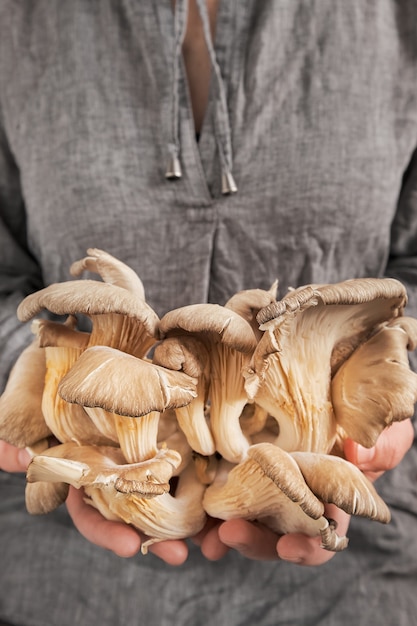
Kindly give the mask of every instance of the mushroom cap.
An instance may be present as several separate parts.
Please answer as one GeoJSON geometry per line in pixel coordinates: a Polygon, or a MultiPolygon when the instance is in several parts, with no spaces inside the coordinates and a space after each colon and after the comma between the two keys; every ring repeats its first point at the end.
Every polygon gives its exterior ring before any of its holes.
{"type": "Polygon", "coordinates": [[[84,351],[69,372],[62,380],[59,387],[59,394],[68,402],[73,402],[88,407],[100,407],[110,412],[131,417],[138,417],[154,411],[162,412],[166,409],[185,405],[195,397],[196,380],[181,372],[174,372],[110,347],[104,346],[94,346],[84,351]]]}
{"type": "Polygon", "coordinates": [[[306,485],[296,463],[290,459],[286,468],[282,473],[281,480],[284,490],[277,486],[270,478],[259,463],[249,455],[244,461],[236,465],[231,465],[222,460],[219,464],[220,469],[211,485],[206,489],[203,500],[203,505],[208,514],[212,517],[226,520],[240,518],[259,521],[279,534],[283,534],[296,532],[318,537],[329,525],[324,516],[324,506],[311,492],[306,485]],[[287,486],[293,495],[293,499],[284,493],[287,486]],[[299,496],[303,506],[296,500],[299,496]]]}
{"type": "Polygon", "coordinates": [[[260,310],[276,301],[277,293],[278,281],[275,281],[269,290],[255,289],[242,290],[234,295],[226,302],[225,307],[232,310],[240,315],[249,323],[258,339],[262,334],[259,330],[259,325],[256,318],[260,310]]]}
{"type": "Polygon", "coordinates": [[[71,265],[70,272],[73,276],[78,276],[87,271],[100,275],[104,282],[121,287],[132,293],[140,300],[145,300],[145,294],[143,284],[139,277],[134,270],[124,263],[107,252],[97,248],[89,248],[87,251],[87,256],[75,262],[71,265]]]}
{"type": "Polygon", "coordinates": [[[383,326],[365,342],[361,344],[341,366],[332,380],[332,401],[337,422],[343,429],[347,436],[366,447],[374,446],[380,433],[393,422],[412,417],[417,399],[417,374],[410,369],[407,349],[414,348],[417,340],[417,319],[401,317],[383,326]]]}
{"type": "Polygon", "coordinates": [[[38,337],[39,346],[44,348],[49,347],[60,347],[85,349],[88,345],[90,337],[90,333],[76,330],[74,326],[69,323],[72,319],[70,315],[65,323],[55,322],[51,320],[43,319],[37,319],[33,320],[31,328],[33,333],[38,337]]]}
{"type": "Polygon", "coordinates": [[[25,502],[27,511],[32,515],[42,515],[51,512],[64,503],[68,495],[69,488],[69,484],[64,482],[49,482],[42,481],[34,483],[27,482],[25,490],[25,502]]]}
{"type": "Polygon", "coordinates": [[[31,446],[37,442],[49,436],[51,432],[45,421],[42,409],[42,400],[46,370],[45,351],[39,347],[36,340],[22,351],[11,371],[4,391],[0,398],[0,438],[17,447],[31,446]]]}
{"type": "Polygon", "coordinates": [[[379,495],[371,482],[356,466],[344,459],[333,455],[328,455],[305,452],[294,452],[290,454],[299,467],[309,488],[323,502],[334,504],[349,514],[365,517],[384,523],[388,523],[391,517],[389,508],[379,495]]]}
{"type": "Polygon", "coordinates": [[[275,325],[281,316],[315,304],[320,300],[324,305],[342,305],[363,304],[380,301],[373,311],[375,320],[383,321],[398,316],[406,305],[407,301],[406,289],[402,283],[396,279],[390,278],[361,278],[343,281],[338,283],[322,285],[308,285],[292,290],[282,299],[267,306],[259,312],[257,319],[260,325],[264,326],[271,322],[275,325]]]}
{"type": "Polygon", "coordinates": [[[385,523],[390,519],[389,509],[377,493],[371,482],[354,465],[338,457],[311,453],[288,453],[269,443],[262,443],[251,446],[244,461],[234,466],[220,460],[220,469],[211,485],[206,490],[203,501],[204,508],[211,516],[222,519],[242,518],[261,521],[280,534],[299,532],[312,536],[322,536],[323,547],[329,550],[339,551],[347,546],[347,539],[338,536],[324,516],[325,511],[323,502],[332,503],[350,514],[359,515],[385,523]]]}
{"type": "Polygon", "coordinates": [[[175,309],[165,314],[160,321],[160,331],[162,337],[187,333],[197,334],[200,339],[207,341],[211,340],[218,341],[238,351],[245,353],[251,353],[255,348],[257,343],[256,338],[250,324],[237,313],[220,305],[207,303],[190,305],[175,309]]]}
{"type": "Polygon", "coordinates": [[[45,309],[57,315],[71,315],[84,314],[88,316],[107,314],[119,314],[136,319],[139,323],[143,324],[150,335],[157,337],[159,318],[151,307],[122,287],[97,281],[85,279],[52,284],[26,297],[18,306],[17,314],[20,321],[28,321],[45,309]]]}
{"type": "Polygon", "coordinates": [[[392,279],[369,279],[349,280],[333,285],[312,285],[300,288],[287,294],[282,300],[263,309],[258,316],[262,330],[266,331],[257,346],[246,374],[246,388],[248,395],[277,419],[280,427],[280,434],[275,443],[288,450],[311,450],[317,452],[328,452],[333,446],[336,436],[336,422],[331,401],[331,379],[341,364],[349,358],[357,347],[371,336],[380,325],[401,315],[406,302],[406,290],[399,281],[392,279]]]}

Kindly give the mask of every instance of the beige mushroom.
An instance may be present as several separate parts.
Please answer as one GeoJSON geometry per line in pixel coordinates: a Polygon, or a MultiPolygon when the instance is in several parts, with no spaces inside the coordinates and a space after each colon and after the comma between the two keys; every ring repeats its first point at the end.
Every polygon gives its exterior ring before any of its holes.
{"type": "Polygon", "coordinates": [[[242,290],[233,295],[224,306],[232,310],[240,315],[250,324],[258,341],[262,335],[256,318],[260,310],[276,301],[278,284],[276,280],[272,285],[269,290],[255,289],[242,290]]]}
{"type": "Polygon", "coordinates": [[[92,319],[92,329],[88,345],[106,345],[117,348],[135,356],[142,357],[146,355],[150,348],[158,339],[158,328],[159,318],[146,302],[138,298],[123,287],[103,282],[85,279],[64,282],[51,285],[26,297],[19,306],[17,312],[20,321],[28,321],[45,309],[56,315],[84,315],[92,319]]]}
{"type": "Polygon", "coordinates": [[[214,454],[216,448],[207,415],[207,403],[210,378],[210,359],[205,345],[197,339],[191,336],[169,337],[156,346],[153,356],[153,363],[177,371],[182,371],[197,380],[196,396],[188,405],[174,409],[180,427],[185,434],[188,442],[192,449],[199,454],[208,456],[214,454]]]}
{"type": "Polygon", "coordinates": [[[68,495],[69,488],[69,484],[62,481],[52,482],[48,482],[43,479],[38,482],[27,482],[25,492],[25,503],[27,511],[32,515],[41,515],[46,514],[54,510],[64,503],[68,495]]]}
{"type": "Polygon", "coordinates": [[[146,499],[133,494],[126,498],[109,498],[107,492],[89,489],[87,491],[93,505],[106,517],[110,515],[112,519],[120,519],[134,526],[150,538],[141,545],[142,553],[146,554],[149,546],[159,541],[171,539],[182,539],[190,537],[198,533],[203,527],[207,517],[202,505],[202,500],[205,487],[199,480],[196,474],[194,466],[191,462],[181,474],[174,495],[168,492],[151,499],[146,499]]]}
{"type": "Polygon", "coordinates": [[[71,265],[70,272],[73,276],[79,276],[85,271],[87,271],[98,274],[104,282],[121,287],[134,294],[137,299],[145,301],[145,293],[143,284],[138,275],[127,265],[111,255],[107,252],[97,248],[89,248],[87,251],[87,256],[82,259],[75,262],[71,265]]]}
{"type": "Polygon", "coordinates": [[[410,369],[407,351],[415,349],[417,344],[417,320],[407,317],[399,317],[382,327],[364,343],[360,345],[340,367],[332,381],[332,402],[337,422],[344,434],[366,447],[374,446],[381,431],[394,422],[399,421],[412,416],[417,398],[417,374],[410,369]]]}
{"type": "Polygon", "coordinates": [[[375,490],[371,482],[353,465],[337,457],[312,453],[287,453],[274,444],[264,443],[249,447],[248,458],[236,466],[225,466],[205,492],[203,506],[210,515],[222,519],[242,518],[261,521],[279,534],[298,533],[321,537],[323,548],[333,551],[343,550],[347,545],[347,537],[338,537],[334,524],[324,516],[324,502],[333,503],[349,513],[364,516],[383,522],[389,521],[389,510],[375,490]]]}
{"type": "Polygon", "coordinates": [[[34,444],[39,441],[44,439],[51,435],[51,431],[45,422],[42,410],[42,399],[46,367],[44,350],[39,347],[37,341],[34,341],[22,352],[13,367],[4,391],[0,398],[0,438],[15,446],[23,448],[34,444]]]}
{"type": "Polygon", "coordinates": [[[245,455],[249,444],[240,427],[239,418],[248,398],[244,388],[244,379],[241,371],[247,365],[257,343],[253,330],[248,322],[232,310],[215,304],[197,304],[184,307],[167,313],[160,321],[161,337],[181,336],[189,334],[205,344],[210,360],[210,386],[209,391],[210,413],[210,423],[217,450],[227,459],[233,462],[239,462],[245,455]]]}
{"type": "Polygon", "coordinates": [[[112,439],[100,430],[88,416],[83,407],[65,402],[58,394],[58,387],[61,380],[71,368],[85,349],[89,335],[85,333],[81,333],[64,324],[59,324],[46,320],[36,320],[32,326],[38,337],[39,345],[44,349],[46,364],[46,372],[42,400],[42,410],[45,421],[51,431],[60,442],[75,441],[80,444],[86,443],[102,445],[112,444],[112,439]]]}
{"type": "Polygon", "coordinates": [[[106,346],[95,346],[85,351],[60,383],[59,394],[68,402],[75,403],[85,407],[98,407],[106,411],[108,420],[114,421],[119,443],[123,453],[128,462],[144,461],[153,457],[157,451],[158,430],[160,413],[168,409],[187,404],[196,395],[194,379],[181,372],[172,371],[106,346]]]}
{"type": "MultiPolygon", "coordinates": [[[[112,447],[84,446],[68,443],[50,449],[46,453],[34,457],[28,468],[28,482],[39,481],[44,485],[47,481],[56,482],[61,485],[63,481],[77,488],[84,488],[87,501],[100,511],[106,519],[121,520],[134,526],[149,536],[149,540],[142,545],[142,552],[146,552],[149,545],[162,539],[186,538],[195,534],[204,526],[206,514],[202,506],[202,498],[205,487],[197,478],[193,463],[189,463],[181,474],[174,494],[169,493],[170,486],[169,481],[180,461],[179,454],[172,450],[162,449],[149,461],[126,465],[121,451],[112,447]]],[[[42,513],[51,511],[58,503],[54,500],[45,499],[42,503],[35,502],[35,509],[31,513],[42,513]]]]}
{"type": "MultiPolygon", "coordinates": [[[[173,450],[163,449],[159,450],[153,458],[144,462],[132,463],[127,463],[120,449],[114,447],[79,445],[69,442],[48,449],[41,454],[34,456],[29,465],[27,473],[27,479],[29,483],[64,483],[79,488],[93,488],[107,491],[111,497],[117,498],[116,492],[122,494],[139,494],[141,498],[154,497],[168,491],[170,487],[169,482],[174,468],[178,466],[181,460],[179,454],[173,450]]],[[[52,510],[58,504],[54,499],[42,503],[42,510],[36,512],[43,512],[52,510]]]]}
{"type": "Polygon", "coordinates": [[[279,425],[279,434],[276,440],[277,445],[287,450],[302,450],[328,453],[336,441],[337,432],[331,394],[331,378],[344,361],[348,359],[359,345],[367,340],[381,324],[393,319],[401,314],[406,301],[406,293],[402,284],[393,279],[358,279],[331,285],[304,287],[290,293],[280,301],[265,308],[258,315],[261,330],[265,331],[255,351],[246,375],[246,388],[248,395],[276,419],[279,425]]]}

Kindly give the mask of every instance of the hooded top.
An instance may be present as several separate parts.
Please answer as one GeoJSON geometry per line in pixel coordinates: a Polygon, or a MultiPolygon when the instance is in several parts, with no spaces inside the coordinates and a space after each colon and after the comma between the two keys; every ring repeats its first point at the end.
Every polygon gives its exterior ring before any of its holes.
{"type": "MultiPolygon", "coordinates": [[[[392,0],[338,2],[220,0],[215,40],[211,43],[205,4],[198,0],[213,70],[209,99],[201,134],[196,138],[186,76],[181,54],[188,3],[180,0],[173,14],[170,0],[5,1],[0,5],[0,368],[4,379],[14,359],[30,339],[30,329],[18,323],[14,310],[24,295],[44,285],[70,278],[68,268],[89,247],[103,248],[132,267],[144,282],[147,300],[160,316],[178,306],[205,301],[223,303],[241,288],[268,288],[278,277],[280,296],[299,284],[331,282],[362,276],[394,276],[405,283],[409,293],[409,314],[417,315],[417,9],[412,0],[399,3],[392,0]]],[[[1,475],[0,533],[2,560],[0,616],[23,624],[34,614],[40,623],[136,623],[140,605],[142,623],[169,624],[309,624],[384,623],[407,624],[409,607],[417,611],[415,593],[416,513],[415,471],[417,452],[413,450],[400,467],[381,478],[379,490],[392,508],[393,521],[387,528],[357,519],[352,524],[350,549],[316,571],[279,563],[253,563],[231,553],[220,563],[207,563],[195,550],[187,563],[175,572],[150,556],[123,562],[82,540],[68,525],[63,511],[35,521],[24,513],[22,480],[1,475]],[[52,582],[67,591],[44,598],[36,589],[54,589],[52,582]],[[27,545],[16,530],[24,519],[27,545]]]]}

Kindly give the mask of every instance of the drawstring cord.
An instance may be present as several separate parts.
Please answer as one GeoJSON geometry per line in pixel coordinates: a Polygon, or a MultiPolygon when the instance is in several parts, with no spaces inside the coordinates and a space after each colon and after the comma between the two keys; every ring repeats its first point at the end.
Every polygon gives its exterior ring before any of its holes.
{"type": "MultiPolygon", "coordinates": [[[[232,157],[231,134],[224,83],[221,74],[220,68],[218,64],[212,41],[209,20],[205,0],[196,0],[202,22],[204,35],[215,80],[217,94],[215,106],[214,132],[222,170],[222,193],[226,195],[237,192],[237,187],[232,174],[232,157]]],[[[188,15],[188,0],[177,0],[174,17],[175,35],[175,44],[173,70],[172,95],[172,140],[168,147],[170,158],[166,174],[167,178],[173,180],[181,178],[182,174],[180,160],[179,120],[179,87],[182,46],[186,31],[188,15]]]]}
{"type": "Polygon", "coordinates": [[[232,156],[231,135],[226,97],[224,84],[220,69],[213,46],[207,9],[205,0],[197,0],[197,5],[203,25],[203,31],[216,83],[217,93],[217,100],[215,108],[215,136],[221,164],[222,172],[222,194],[228,194],[237,192],[237,187],[233,178],[231,170],[232,166],[232,156]]]}
{"type": "Polygon", "coordinates": [[[174,18],[174,34],[175,38],[173,62],[171,96],[172,100],[171,117],[171,124],[172,140],[168,145],[169,159],[165,177],[170,180],[175,180],[182,177],[182,173],[180,159],[179,120],[179,91],[180,69],[182,46],[186,31],[188,15],[188,0],[177,0],[175,7],[174,18]]]}

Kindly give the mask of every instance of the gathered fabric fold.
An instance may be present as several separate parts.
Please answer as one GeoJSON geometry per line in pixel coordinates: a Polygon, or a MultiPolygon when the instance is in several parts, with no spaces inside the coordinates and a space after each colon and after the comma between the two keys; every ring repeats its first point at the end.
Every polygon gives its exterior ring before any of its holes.
{"type": "MultiPolygon", "coordinates": [[[[221,185],[222,193],[226,195],[237,192],[237,187],[232,174],[232,150],[231,133],[225,86],[212,41],[208,12],[205,0],[196,0],[197,7],[202,21],[203,31],[211,65],[215,88],[214,113],[214,134],[221,167],[222,178],[221,185]]],[[[167,169],[165,175],[167,179],[176,180],[182,178],[180,130],[180,109],[179,102],[182,54],[182,46],[184,41],[187,25],[189,5],[189,0],[177,0],[174,13],[174,42],[171,95],[171,139],[168,145],[169,156],[167,169]]]]}

